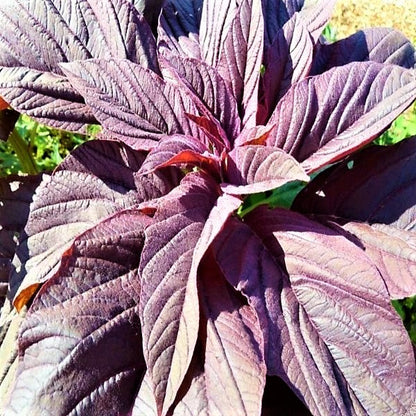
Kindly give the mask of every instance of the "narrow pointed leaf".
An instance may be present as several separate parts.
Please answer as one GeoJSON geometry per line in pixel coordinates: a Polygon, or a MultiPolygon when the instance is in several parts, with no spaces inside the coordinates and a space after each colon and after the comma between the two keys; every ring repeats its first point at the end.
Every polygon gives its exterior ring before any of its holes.
{"type": "Polygon", "coordinates": [[[258,93],[260,73],[263,55],[264,27],[261,2],[258,0],[243,0],[240,5],[234,19],[231,23],[229,31],[226,36],[217,67],[220,74],[230,83],[233,93],[241,107],[239,109],[243,121],[243,125],[247,127],[254,127],[256,124],[256,116],[258,103],[258,93]]]}
{"type": "Polygon", "coordinates": [[[5,1],[0,4],[0,24],[4,27],[12,28],[7,36],[2,38],[0,42],[0,94],[13,108],[54,126],[77,131],[82,129],[85,123],[94,123],[94,118],[85,106],[82,98],[71,86],[63,75],[58,63],[95,58],[126,58],[157,71],[156,50],[154,38],[144,19],[127,0],[84,0],[77,5],[72,3],[49,0],[40,0],[30,1],[18,0],[14,2],[5,1]]]}
{"type": "Polygon", "coordinates": [[[64,65],[64,69],[73,85],[86,96],[86,101],[105,129],[134,148],[148,150],[165,134],[197,134],[198,129],[194,123],[186,121],[185,113],[198,114],[197,109],[189,97],[177,88],[163,80],[154,72],[125,60],[108,60],[98,60],[82,61],[64,65]]]}
{"type": "Polygon", "coordinates": [[[266,369],[263,354],[262,336],[254,310],[244,304],[234,289],[229,286],[215,265],[208,261],[205,265],[206,268],[200,283],[201,305],[206,321],[206,343],[205,347],[204,372],[206,385],[207,405],[210,415],[218,411],[224,414],[257,415],[261,412],[261,401],[265,383],[266,369]]]}
{"type": "Polygon", "coordinates": [[[140,271],[142,278],[142,286],[140,302],[144,354],[159,414],[172,404],[191,360],[199,325],[197,294],[189,280],[194,248],[204,224],[215,201],[215,188],[211,182],[206,182],[203,177],[192,175],[186,177],[182,183],[165,202],[161,204],[155,218],[155,224],[146,229],[146,242],[143,250],[140,271]],[[194,312],[181,318],[188,309],[184,310],[186,302],[191,302],[194,312]],[[175,250],[167,249],[175,246],[175,250]]]}
{"type": "Polygon", "coordinates": [[[265,68],[265,72],[260,81],[261,91],[260,104],[265,115],[258,117],[258,122],[265,122],[271,114],[280,98],[286,93],[290,86],[306,77],[309,73],[312,62],[313,54],[313,43],[310,34],[303,23],[299,15],[294,15],[278,32],[272,44],[266,47],[263,62],[265,68]]]}
{"type": "Polygon", "coordinates": [[[17,370],[18,377],[13,389],[7,409],[8,414],[40,414],[48,415],[97,412],[109,415],[117,415],[126,411],[133,403],[138,386],[145,371],[145,366],[141,348],[140,324],[138,312],[139,306],[140,281],[137,272],[144,235],[144,228],[151,220],[135,210],[120,212],[78,237],[63,259],[62,265],[55,276],[39,292],[23,325],[19,340],[21,358],[17,370]],[[108,360],[108,356],[115,356],[117,360],[108,360]]]}
{"type": "Polygon", "coordinates": [[[321,75],[308,78],[294,85],[279,103],[269,122],[270,126],[276,124],[277,128],[267,141],[269,145],[280,147],[300,161],[307,172],[312,172],[329,163],[338,160],[373,140],[378,134],[385,130],[396,117],[416,99],[416,78],[413,72],[394,65],[385,65],[369,62],[351,64],[335,68],[321,75]]]}
{"type": "Polygon", "coordinates": [[[219,0],[203,1],[200,26],[199,40],[202,58],[206,63],[214,67],[216,67],[219,61],[224,45],[225,40],[227,36],[233,20],[236,15],[238,7],[238,0],[229,0],[225,1],[219,0]]]}
{"type": "Polygon", "coordinates": [[[262,192],[273,189],[295,180],[308,182],[309,178],[304,171],[298,162],[283,151],[279,149],[268,148],[264,146],[249,145],[247,146],[237,147],[230,152],[227,161],[227,177],[228,183],[222,185],[222,191],[232,194],[246,194],[262,192]]]}
{"type": "Polygon", "coordinates": [[[223,198],[224,206],[213,210],[219,190],[209,177],[199,174],[189,174],[182,182],[161,204],[155,217],[155,224],[146,229],[146,241],[142,256],[141,271],[142,281],[141,308],[144,348],[144,354],[149,371],[158,411],[165,414],[174,401],[190,363],[197,338],[199,325],[198,300],[196,277],[198,266],[208,246],[232,211],[238,208],[239,200],[228,196],[223,198]]]}
{"type": "Polygon", "coordinates": [[[237,103],[224,79],[219,74],[216,69],[199,60],[172,55],[167,61],[178,73],[185,81],[210,112],[221,124],[229,138],[236,137],[240,131],[240,121],[238,113],[237,103]]]}
{"type": "Polygon", "coordinates": [[[411,42],[401,33],[393,29],[387,28],[372,28],[368,29],[364,29],[346,38],[330,44],[325,44],[319,45],[313,64],[311,71],[311,75],[320,74],[333,67],[345,65],[351,62],[358,61],[370,61],[382,63],[399,65],[406,68],[413,68],[416,63],[416,54],[415,49],[411,42]]]}

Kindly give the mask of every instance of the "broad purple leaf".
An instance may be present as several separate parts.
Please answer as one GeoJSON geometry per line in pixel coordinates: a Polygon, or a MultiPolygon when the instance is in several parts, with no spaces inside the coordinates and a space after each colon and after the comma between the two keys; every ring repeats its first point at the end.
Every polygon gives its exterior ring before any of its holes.
{"type": "Polygon", "coordinates": [[[189,280],[194,249],[210,212],[215,203],[218,191],[215,184],[206,177],[194,174],[187,176],[179,187],[174,190],[160,206],[155,216],[155,223],[146,229],[146,240],[142,255],[140,270],[142,285],[140,300],[140,312],[142,325],[144,354],[158,411],[165,413],[173,402],[190,363],[197,336],[199,324],[198,301],[195,282],[189,280]]]}
{"type": "Polygon", "coordinates": [[[266,368],[263,355],[262,336],[255,313],[250,307],[246,305],[242,297],[227,283],[215,264],[211,255],[202,261],[199,283],[202,319],[201,324],[201,349],[196,348],[195,355],[199,365],[195,365],[189,389],[175,410],[180,414],[201,414],[210,415],[219,414],[259,415],[261,410],[261,403],[266,377],[266,368]]]}
{"type": "Polygon", "coordinates": [[[83,99],[71,86],[66,77],[49,72],[44,72],[24,67],[18,67],[6,68],[0,68],[0,94],[9,100],[11,106],[20,112],[26,114],[42,123],[65,130],[84,132],[86,124],[95,124],[96,120],[90,110],[86,107],[83,99]]]}
{"type": "Polygon", "coordinates": [[[229,140],[237,136],[240,131],[240,119],[238,113],[238,109],[237,102],[228,86],[216,69],[199,60],[188,58],[184,58],[173,54],[167,58],[167,63],[176,70],[179,75],[202,102],[212,115],[218,120],[228,136],[229,140]]]}
{"type": "Polygon", "coordinates": [[[200,26],[199,39],[202,60],[211,66],[216,67],[219,61],[224,46],[225,40],[228,35],[232,22],[237,13],[239,2],[238,0],[213,0],[209,1],[204,1],[202,7],[200,26]]]}
{"type": "Polygon", "coordinates": [[[266,45],[263,63],[265,70],[260,82],[259,114],[257,116],[257,123],[265,123],[280,99],[287,91],[291,85],[303,79],[308,75],[312,62],[314,46],[309,32],[303,23],[299,15],[295,14],[278,32],[272,44],[266,45]]]}
{"type": "Polygon", "coordinates": [[[135,149],[148,150],[154,146],[163,134],[189,134],[198,137],[199,130],[195,124],[186,118],[185,113],[198,115],[197,109],[189,96],[178,87],[166,82],[153,72],[147,69],[126,60],[106,59],[108,60],[97,60],[81,61],[63,65],[65,71],[71,82],[85,97],[95,116],[106,130],[135,149]]]}
{"type": "Polygon", "coordinates": [[[294,85],[280,101],[269,121],[268,125],[276,125],[276,128],[266,141],[268,145],[281,148],[296,158],[308,172],[316,171],[321,167],[339,159],[370,142],[381,132],[404,110],[416,99],[416,78],[414,72],[394,65],[386,65],[370,62],[363,62],[337,67],[323,74],[308,78],[294,85]]]}
{"type": "Polygon", "coordinates": [[[265,33],[266,45],[273,43],[278,32],[291,17],[303,7],[304,0],[263,0],[263,6],[265,21],[265,33]]]}
{"type": "Polygon", "coordinates": [[[118,211],[138,204],[146,200],[156,198],[168,192],[173,184],[162,177],[151,175],[138,179],[135,175],[144,159],[145,155],[116,142],[93,141],[86,143],[73,152],[64,163],[63,170],[59,170],[50,177],[45,178],[37,189],[31,208],[24,235],[21,239],[14,262],[17,269],[11,278],[11,296],[15,298],[15,306],[19,308],[29,300],[39,284],[49,279],[57,270],[62,255],[70,246],[76,237],[99,222],[104,218],[118,211]],[[69,170],[64,170],[66,164],[69,170]]]}
{"type": "Polygon", "coordinates": [[[416,61],[416,54],[415,49],[411,42],[401,33],[393,29],[387,28],[372,28],[368,29],[364,29],[346,38],[330,44],[319,44],[316,53],[311,71],[311,75],[321,74],[333,67],[345,65],[351,62],[358,61],[370,61],[389,64],[395,64],[407,68],[411,68],[415,67],[416,61]]]}
{"type": "Polygon", "coordinates": [[[165,49],[176,52],[178,55],[201,59],[201,50],[199,44],[199,28],[201,16],[203,0],[167,0],[163,8],[163,11],[158,28],[158,47],[162,54],[165,49]]]}
{"type": "Polygon", "coordinates": [[[287,21],[297,13],[301,17],[309,31],[312,33],[315,40],[319,37],[323,29],[328,22],[335,4],[335,0],[319,0],[315,1],[295,0],[264,0],[263,3],[265,22],[266,44],[272,44],[275,40],[277,34],[287,21]]]}
{"type": "Polygon", "coordinates": [[[305,401],[314,414],[351,414],[351,407],[357,414],[405,414],[414,402],[415,396],[414,374],[415,366],[412,347],[400,319],[391,306],[383,281],[376,268],[360,249],[332,230],[295,213],[281,209],[269,210],[261,208],[249,215],[245,221],[263,241],[258,240],[246,226],[236,225],[217,250],[220,265],[228,279],[248,297],[250,305],[255,308],[269,334],[269,350],[276,351],[282,356],[274,366],[305,401]],[[233,241],[245,242],[243,248],[248,255],[242,257],[231,257],[222,251],[233,241]],[[277,320],[270,319],[270,313],[279,316],[277,320]],[[286,275],[278,265],[288,271],[286,275]],[[386,330],[392,335],[386,338],[386,330]]]}
{"type": "Polygon", "coordinates": [[[156,49],[154,37],[144,19],[127,0],[84,0],[78,3],[53,0],[18,0],[0,2],[0,25],[10,28],[7,35],[0,38],[0,93],[13,108],[54,126],[72,130],[81,130],[84,124],[93,122],[94,118],[83,103],[83,99],[71,86],[63,75],[58,63],[95,58],[125,58],[157,71],[156,49]]]}
{"type": "Polygon", "coordinates": [[[328,381],[335,377],[328,369],[332,361],[325,345],[314,336],[313,352],[309,340],[310,334],[298,326],[302,322],[299,318],[299,305],[293,293],[285,270],[274,257],[273,252],[248,226],[232,218],[226,225],[225,229],[213,244],[216,258],[228,281],[248,299],[249,304],[256,312],[263,334],[266,366],[269,375],[279,375],[289,384],[294,392],[304,401],[315,414],[321,414],[318,409],[327,409],[334,415],[345,406],[344,401],[348,404],[349,399],[342,397],[343,386],[332,388],[328,381]],[[237,245],[244,255],[236,257],[234,251],[237,245]],[[308,379],[313,379],[314,383],[308,383],[308,379]]]}
{"type": "Polygon", "coordinates": [[[229,153],[227,161],[226,182],[221,186],[223,191],[230,194],[246,194],[262,192],[274,189],[292,181],[301,181],[308,182],[309,178],[304,171],[298,162],[282,150],[263,146],[250,145],[235,148],[229,153]]]}
{"type": "Polygon", "coordinates": [[[240,201],[230,196],[225,196],[219,200],[218,207],[214,208],[219,192],[218,186],[207,175],[196,173],[185,177],[180,186],[170,193],[160,205],[154,218],[155,223],[146,229],[146,241],[143,251],[140,269],[142,278],[141,307],[144,353],[158,410],[164,415],[172,404],[188,369],[197,339],[199,325],[198,300],[196,281],[198,265],[210,243],[231,213],[238,208],[240,201]]]}
{"type": "Polygon", "coordinates": [[[373,223],[389,224],[403,230],[414,231],[416,222],[416,136],[401,142],[395,146],[383,147],[371,147],[353,156],[348,160],[321,173],[300,193],[294,203],[293,208],[305,213],[331,215],[349,220],[373,223]]]}
{"type": "Polygon", "coordinates": [[[258,94],[260,73],[263,56],[264,32],[264,25],[261,0],[242,0],[234,18],[230,24],[230,28],[224,40],[218,61],[216,62],[218,71],[229,83],[239,105],[239,110],[244,126],[253,128],[256,124],[256,118],[258,103],[258,94]]]}
{"type": "Polygon", "coordinates": [[[346,223],[341,222],[342,228],[351,234],[357,245],[362,247],[368,257],[369,256],[377,266],[384,280],[390,295],[391,299],[399,299],[416,295],[416,234],[412,232],[401,230],[393,226],[381,224],[368,224],[350,221],[346,223]]]}
{"type": "Polygon", "coordinates": [[[8,414],[36,414],[51,415],[77,413],[84,414],[98,413],[109,415],[123,414],[131,407],[145,368],[141,347],[139,312],[140,280],[138,274],[138,267],[144,239],[144,228],[151,220],[136,210],[128,210],[116,214],[78,237],[63,257],[62,265],[55,276],[43,286],[33,303],[23,325],[19,339],[19,362],[16,380],[7,409],[8,414]],[[108,359],[117,356],[116,360],[108,359]]]}

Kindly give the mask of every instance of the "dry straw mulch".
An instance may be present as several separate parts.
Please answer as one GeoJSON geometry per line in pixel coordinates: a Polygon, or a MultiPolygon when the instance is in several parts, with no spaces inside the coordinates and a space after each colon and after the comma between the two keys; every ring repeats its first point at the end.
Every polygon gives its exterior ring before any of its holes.
{"type": "Polygon", "coordinates": [[[338,0],[335,9],[332,21],[333,26],[337,29],[337,37],[342,38],[354,33],[358,30],[368,27],[392,27],[401,31],[411,40],[416,44],[416,0],[373,0],[369,1],[359,0],[338,0]]]}

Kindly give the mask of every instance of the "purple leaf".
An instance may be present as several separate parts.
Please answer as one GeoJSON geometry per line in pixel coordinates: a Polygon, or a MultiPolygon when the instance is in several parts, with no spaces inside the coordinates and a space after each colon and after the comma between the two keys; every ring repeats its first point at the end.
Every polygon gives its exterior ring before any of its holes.
{"type": "Polygon", "coordinates": [[[199,44],[199,28],[201,16],[203,0],[166,0],[158,29],[158,44],[159,50],[163,53],[165,49],[170,51],[174,51],[179,55],[186,56],[198,59],[201,59],[201,52],[199,44]]]}
{"type": "Polygon", "coordinates": [[[258,93],[260,73],[263,55],[264,29],[261,0],[242,0],[239,6],[235,16],[230,25],[230,28],[225,38],[219,57],[218,61],[214,62],[217,66],[219,73],[229,82],[234,95],[237,101],[240,106],[239,110],[242,117],[243,125],[247,127],[254,127],[256,124],[256,118],[258,103],[258,93]]]}
{"type": "Polygon", "coordinates": [[[195,124],[187,120],[185,113],[198,114],[196,107],[187,94],[180,89],[165,81],[152,71],[125,60],[97,60],[81,61],[63,65],[64,69],[73,85],[86,96],[86,102],[91,108],[94,114],[106,130],[135,149],[148,150],[152,148],[162,135],[178,133],[183,134],[198,135],[199,130],[195,124]]]}
{"type": "Polygon", "coordinates": [[[356,244],[362,247],[365,252],[377,266],[384,280],[390,295],[390,299],[399,299],[416,295],[416,281],[415,277],[416,263],[416,237],[415,233],[398,229],[396,227],[382,224],[374,224],[370,225],[356,222],[348,222],[344,224],[341,223],[343,229],[360,241],[356,244]]]}
{"type": "Polygon", "coordinates": [[[330,18],[335,4],[335,0],[319,0],[314,2],[310,2],[303,0],[264,0],[263,4],[265,20],[266,43],[272,45],[279,30],[298,12],[298,16],[303,20],[309,32],[313,33],[313,37],[316,41],[330,18]]]}
{"type": "Polygon", "coordinates": [[[215,261],[208,256],[208,260],[202,263],[201,267],[204,271],[201,276],[199,289],[204,326],[204,355],[203,359],[205,384],[206,406],[209,415],[219,410],[223,414],[258,415],[261,410],[261,401],[265,384],[266,370],[263,354],[262,336],[254,310],[245,304],[239,295],[226,281],[215,265],[215,261]]]}
{"type": "Polygon", "coordinates": [[[17,373],[18,377],[13,389],[7,410],[8,414],[38,414],[51,415],[77,413],[86,414],[91,412],[109,415],[115,415],[125,411],[132,405],[140,381],[145,371],[145,365],[141,349],[139,306],[140,281],[137,272],[144,235],[143,230],[150,220],[135,209],[118,213],[78,237],[63,257],[62,265],[55,276],[40,290],[25,320],[19,337],[20,357],[17,373]],[[118,357],[110,361],[108,357],[118,357]]]}
{"type": "Polygon", "coordinates": [[[416,63],[416,54],[415,49],[410,41],[402,34],[394,29],[386,28],[372,28],[368,29],[364,29],[346,38],[330,44],[319,44],[311,71],[312,75],[323,73],[333,67],[345,65],[351,62],[358,61],[370,61],[389,64],[395,64],[407,68],[413,68],[416,63]]]}
{"type": "Polygon", "coordinates": [[[177,39],[182,36],[186,36],[190,34],[197,34],[199,31],[203,0],[166,0],[163,9],[163,16],[170,29],[170,34],[174,36],[177,39]]]}
{"type": "Polygon", "coordinates": [[[152,385],[150,377],[148,370],[144,376],[140,386],[140,389],[136,397],[133,407],[131,411],[131,416],[158,416],[157,406],[155,400],[153,393],[152,385]]]}
{"type": "Polygon", "coordinates": [[[270,126],[258,125],[252,128],[246,128],[242,130],[235,140],[234,145],[235,147],[239,146],[252,145],[264,145],[268,137],[276,127],[274,126],[270,126]]]}
{"type": "Polygon", "coordinates": [[[150,377],[158,411],[164,415],[173,403],[190,363],[197,338],[199,326],[198,299],[196,280],[198,265],[210,243],[231,213],[238,208],[241,201],[231,196],[223,196],[218,202],[218,207],[214,207],[219,191],[217,185],[206,175],[195,173],[185,177],[180,186],[165,198],[154,217],[155,223],[146,229],[146,241],[143,251],[140,270],[142,278],[141,307],[141,317],[143,336],[144,354],[150,377]]]}
{"type": "Polygon", "coordinates": [[[207,147],[203,145],[200,141],[190,136],[174,135],[164,137],[152,151],[147,156],[140,170],[140,173],[147,173],[156,171],[162,167],[171,166],[177,166],[183,169],[189,170],[195,167],[209,172],[215,177],[219,177],[221,161],[219,157],[210,154],[207,147]]]}
{"type": "Polygon", "coordinates": [[[351,414],[351,408],[361,414],[404,414],[414,401],[414,361],[411,344],[398,316],[392,308],[383,282],[376,268],[360,249],[332,230],[297,214],[280,209],[270,210],[261,208],[249,215],[245,221],[257,236],[245,225],[234,223],[232,228],[227,227],[228,235],[217,240],[216,256],[227,279],[248,297],[249,303],[257,312],[268,347],[268,369],[284,377],[315,414],[351,414]],[[231,243],[238,241],[246,256],[230,256],[231,243]],[[386,338],[386,329],[392,335],[386,338]]]}
{"type": "Polygon", "coordinates": [[[146,229],[146,240],[142,255],[140,270],[142,278],[142,286],[140,302],[144,354],[158,411],[165,413],[173,402],[187,370],[193,353],[199,325],[198,302],[195,279],[190,279],[190,274],[194,249],[217,196],[216,185],[202,175],[187,175],[179,187],[174,190],[160,206],[155,216],[155,223],[146,229]]]}
{"type": "Polygon", "coordinates": [[[317,0],[319,1],[311,2],[305,1],[305,5],[299,12],[299,16],[303,21],[315,42],[316,43],[322,32],[332,16],[332,13],[336,3],[336,0],[317,0]]]}
{"type": "Polygon", "coordinates": [[[233,20],[237,13],[239,2],[236,0],[228,0],[226,1],[220,0],[203,1],[200,25],[199,40],[202,60],[211,66],[216,67],[219,62],[222,50],[233,20]]]}
{"type": "Polygon", "coordinates": [[[298,162],[283,151],[279,149],[268,148],[264,146],[249,145],[235,148],[229,153],[227,161],[227,181],[230,182],[222,185],[222,191],[232,194],[246,194],[262,192],[279,187],[289,182],[297,180],[301,181],[308,182],[309,178],[304,171],[298,162]]]}
{"type": "Polygon", "coordinates": [[[276,125],[276,128],[266,141],[268,145],[281,148],[301,162],[306,171],[311,172],[339,159],[370,142],[381,132],[405,109],[409,106],[416,97],[416,79],[413,72],[394,65],[385,65],[369,62],[355,63],[332,69],[323,74],[308,78],[294,85],[281,100],[272,115],[268,125],[276,125]]]}
{"type": "Polygon", "coordinates": [[[143,19],[129,2],[124,0],[86,0],[77,5],[67,2],[48,0],[39,0],[29,1],[17,0],[2,2],[0,6],[0,24],[10,29],[7,36],[0,37],[0,92],[3,97],[13,108],[54,126],[74,130],[81,130],[84,124],[93,122],[94,118],[83,103],[82,97],[72,89],[59,67],[59,63],[94,58],[127,58],[157,72],[156,48],[154,39],[150,29],[143,19]]]}
{"type": "Polygon", "coordinates": [[[11,295],[14,299],[15,306],[19,309],[30,299],[39,284],[49,279],[58,269],[62,255],[70,246],[76,237],[99,222],[104,218],[118,211],[138,204],[148,199],[156,198],[169,191],[173,185],[153,174],[139,181],[134,175],[139,169],[145,155],[134,151],[119,143],[94,141],[86,143],[73,152],[61,168],[68,166],[68,170],[58,170],[50,177],[45,178],[37,189],[31,208],[24,235],[21,239],[15,259],[16,271],[11,278],[11,295]]]}
{"type": "Polygon", "coordinates": [[[25,317],[26,311],[24,310],[18,313],[11,303],[10,299],[6,298],[3,307],[1,308],[0,323],[0,364],[2,369],[0,376],[0,407],[3,412],[9,398],[15,379],[18,361],[18,349],[17,340],[21,324],[25,317]]]}
{"type": "Polygon", "coordinates": [[[310,34],[297,13],[278,31],[272,44],[266,46],[263,62],[265,68],[265,72],[261,79],[260,84],[261,89],[260,96],[260,114],[257,115],[257,122],[260,123],[266,122],[279,100],[293,84],[303,79],[308,75],[310,67],[312,63],[313,51],[313,43],[310,34]]]}
{"type": "Polygon", "coordinates": [[[199,60],[189,58],[185,58],[172,54],[166,61],[170,66],[174,68],[187,85],[196,95],[202,102],[212,115],[218,120],[230,139],[236,137],[240,131],[240,121],[238,111],[237,103],[224,79],[219,74],[216,69],[199,60]]]}
{"type": "Polygon", "coordinates": [[[96,120],[91,112],[85,105],[84,100],[71,86],[66,77],[49,72],[44,72],[24,67],[17,67],[8,68],[4,67],[0,69],[0,94],[5,97],[13,108],[37,120],[42,123],[55,127],[72,131],[77,131],[84,132],[86,124],[95,124],[96,120]]]}
{"type": "Polygon", "coordinates": [[[293,208],[305,213],[331,215],[349,220],[373,223],[389,224],[403,230],[414,231],[416,220],[416,168],[416,137],[412,137],[394,146],[384,147],[371,147],[364,150],[350,159],[321,173],[300,193],[294,203],[293,208]]]}
{"type": "Polygon", "coordinates": [[[196,414],[205,416],[217,414],[259,415],[261,408],[261,402],[265,381],[266,370],[263,358],[262,338],[254,311],[246,305],[242,297],[227,283],[213,260],[212,255],[208,255],[201,263],[202,274],[199,279],[199,290],[201,302],[201,322],[200,335],[188,373],[184,383],[188,387],[176,405],[173,415],[183,415],[192,416],[196,414]]]}

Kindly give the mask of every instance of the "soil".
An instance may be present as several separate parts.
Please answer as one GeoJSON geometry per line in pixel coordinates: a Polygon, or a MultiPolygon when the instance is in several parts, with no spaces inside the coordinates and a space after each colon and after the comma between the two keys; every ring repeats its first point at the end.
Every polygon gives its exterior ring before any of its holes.
{"type": "Polygon", "coordinates": [[[415,45],[416,41],[416,0],[373,0],[369,1],[357,0],[338,0],[334,12],[331,22],[337,31],[337,38],[342,38],[354,33],[358,30],[369,27],[392,27],[403,32],[415,45]]]}

